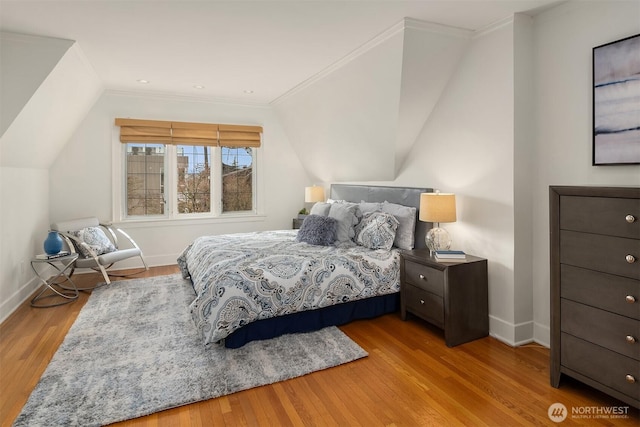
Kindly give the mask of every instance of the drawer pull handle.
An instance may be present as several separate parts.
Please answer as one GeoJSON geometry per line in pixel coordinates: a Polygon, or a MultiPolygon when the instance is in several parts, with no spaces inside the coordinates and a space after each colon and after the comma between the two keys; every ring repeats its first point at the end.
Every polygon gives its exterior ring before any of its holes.
{"type": "Polygon", "coordinates": [[[421,280],[426,280],[426,277],[422,274],[420,274],[419,277],[421,280]]]}
{"type": "Polygon", "coordinates": [[[627,374],[625,377],[625,378],[627,382],[632,384],[636,382],[636,380],[634,376],[630,374],[627,374]]]}
{"type": "Polygon", "coordinates": [[[627,295],[625,299],[627,303],[632,303],[636,302],[636,301],[635,297],[631,295],[627,295]]]}
{"type": "Polygon", "coordinates": [[[420,302],[422,304],[426,303],[425,302],[425,301],[421,299],[420,302]]]}
{"type": "Polygon", "coordinates": [[[628,263],[631,264],[635,262],[636,260],[636,259],[633,255],[629,254],[625,256],[625,258],[628,263]]]}
{"type": "Polygon", "coordinates": [[[635,222],[636,218],[633,215],[629,214],[625,217],[626,222],[631,223],[635,222]]]}
{"type": "Polygon", "coordinates": [[[626,342],[630,344],[632,344],[636,342],[636,339],[631,335],[627,335],[626,338],[626,342]]]}

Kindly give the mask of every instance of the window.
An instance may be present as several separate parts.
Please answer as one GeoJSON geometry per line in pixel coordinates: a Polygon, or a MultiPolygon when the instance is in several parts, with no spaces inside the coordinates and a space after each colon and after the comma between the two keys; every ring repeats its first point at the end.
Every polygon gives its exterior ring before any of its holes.
{"type": "Polygon", "coordinates": [[[212,217],[226,214],[256,212],[256,179],[255,170],[256,150],[260,145],[260,127],[204,124],[164,122],[116,119],[116,124],[121,127],[120,138],[122,143],[124,184],[120,211],[122,219],[151,218],[212,217]]]}
{"type": "Polygon", "coordinates": [[[206,213],[211,212],[211,149],[207,146],[193,146],[179,145],[177,148],[177,205],[178,213],[182,214],[187,213],[206,213]]]}
{"type": "Polygon", "coordinates": [[[126,177],[127,215],[164,215],[164,169],[165,171],[164,160],[165,146],[158,144],[128,144],[126,151],[126,177]]]}
{"type": "Polygon", "coordinates": [[[253,204],[253,153],[251,148],[245,147],[222,147],[222,211],[224,212],[252,210],[253,204]]]}

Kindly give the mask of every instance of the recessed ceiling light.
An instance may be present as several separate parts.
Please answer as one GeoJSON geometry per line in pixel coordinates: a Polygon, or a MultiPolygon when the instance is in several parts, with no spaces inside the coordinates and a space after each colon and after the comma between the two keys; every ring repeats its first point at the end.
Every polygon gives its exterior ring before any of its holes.
{"type": "Polygon", "coordinates": [[[193,88],[199,89],[203,89],[206,87],[202,85],[194,85],[193,88]]]}
{"type": "Polygon", "coordinates": [[[244,93],[249,94],[251,94],[255,91],[251,90],[244,90],[244,93]]]}
{"type": "Polygon", "coordinates": [[[141,84],[149,84],[150,82],[150,81],[143,79],[138,79],[137,82],[141,84]]]}

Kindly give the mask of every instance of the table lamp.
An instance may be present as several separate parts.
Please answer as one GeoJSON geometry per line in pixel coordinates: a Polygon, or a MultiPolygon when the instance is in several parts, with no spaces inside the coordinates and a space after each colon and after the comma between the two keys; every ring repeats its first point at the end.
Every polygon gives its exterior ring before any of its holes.
{"type": "Polygon", "coordinates": [[[305,187],[305,203],[311,203],[320,202],[324,201],[324,187],[314,185],[310,187],[305,187]]]}
{"type": "Polygon", "coordinates": [[[419,220],[433,223],[435,226],[430,229],[425,238],[425,242],[430,251],[431,256],[436,250],[448,250],[451,245],[451,239],[449,233],[444,229],[439,227],[439,224],[445,222],[456,222],[456,206],[454,194],[442,193],[437,192],[435,193],[422,193],[420,196],[420,207],[419,220]]]}

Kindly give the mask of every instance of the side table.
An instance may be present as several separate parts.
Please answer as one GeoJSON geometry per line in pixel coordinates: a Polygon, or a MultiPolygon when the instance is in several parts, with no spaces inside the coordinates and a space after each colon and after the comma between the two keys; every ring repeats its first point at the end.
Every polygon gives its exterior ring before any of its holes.
{"type": "Polygon", "coordinates": [[[42,289],[31,301],[31,307],[44,308],[57,306],[69,303],[76,300],[79,296],[79,292],[75,284],[66,272],[71,268],[78,257],[78,253],[72,253],[68,255],[56,258],[47,259],[33,258],[31,261],[31,266],[37,277],[44,285],[42,289]],[[47,279],[41,276],[47,270],[46,265],[56,268],[57,274],[47,279]],[[37,303],[43,299],[59,297],[63,299],[61,302],[46,304],[37,303]],[[62,287],[61,284],[67,281],[73,286],[70,288],[62,287]],[[56,281],[60,278],[65,278],[63,282],[59,283],[56,281]],[[52,291],[45,294],[47,290],[52,291]]]}
{"type": "Polygon", "coordinates": [[[405,321],[409,312],[443,329],[446,346],[451,347],[489,335],[487,259],[469,255],[463,260],[439,261],[430,255],[428,249],[416,249],[409,251],[403,251],[401,255],[401,318],[405,321]]]}

